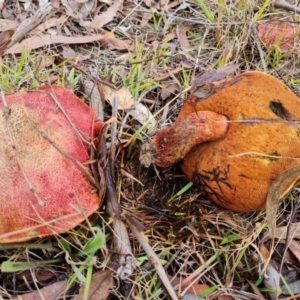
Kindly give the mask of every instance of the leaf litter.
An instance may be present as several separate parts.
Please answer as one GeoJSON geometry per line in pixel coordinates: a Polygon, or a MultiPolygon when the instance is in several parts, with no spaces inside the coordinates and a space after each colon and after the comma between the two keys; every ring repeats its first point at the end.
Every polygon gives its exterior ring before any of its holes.
{"type": "MultiPolygon", "coordinates": [[[[205,81],[212,82],[243,70],[261,68],[264,62],[269,73],[285,80],[296,90],[299,78],[297,57],[298,41],[297,35],[298,25],[293,23],[293,32],[287,27],[270,28],[262,25],[274,22],[267,13],[274,13],[283,18],[297,17],[284,10],[275,9],[270,5],[263,7],[256,3],[235,2],[221,7],[217,1],[156,1],[144,0],[138,5],[133,1],[74,1],[52,1],[53,7],[46,20],[33,16],[50,1],[23,1],[17,10],[13,3],[4,3],[0,20],[0,27],[3,34],[1,49],[3,64],[18,60],[27,49],[34,58],[35,50],[47,54],[51,60],[36,60],[38,82],[44,82],[51,77],[63,82],[63,73],[58,66],[69,69],[74,66],[63,60],[75,61],[82,77],[82,87],[76,85],[77,92],[84,94],[89,102],[94,89],[93,101],[104,104],[103,116],[105,120],[109,120],[111,107],[105,104],[99,91],[104,90],[105,98],[112,103],[112,98],[118,98],[119,110],[117,124],[123,124],[115,165],[125,174],[118,184],[118,197],[123,208],[132,212],[145,226],[144,235],[162,260],[168,261],[165,267],[167,277],[184,279],[190,276],[198,280],[190,288],[203,287],[213,288],[206,299],[261,299],[261,292],[266,298],[273,295],[264,291],[262,270],[267,259],[274,252],[271,262],[276,277],[280,273],[276,261],[284,254],[279,244],[273,249],[266,229],[264,212],[249,214],[236,214],[239,218],[224,215],[224,211],[207,201],[203,195],[194,197],[198,191],[192,188],[176,199],[173,205],[166,205],[168,199],[187,184],[177,167],[162,171],[142,170],[134,156],[139,148],[139,139],[146,139],[147,131],[138,131],[143,124],[150,131],[173,121],[192,82],[199,87],[205,81]],[[91,74],[90,65],[96,66],[99,78],[112,82],[115,88],[98,87],[98,83],[90,80],[85,82],[87,76],[79,69],[91,74]],[[128,74],[138,82],[146,82],[145,87],[141,86],[138,95],[146,95],[137,104],[133,85],[127,79],[128,74]],[[214,264],[198,278],[198,269],[213,257],[219,258],[218,269],[214,264]],[[132,72],[135,65],[130,58],[136,58],[148,77],[140,79],[141,73],[132,72]],[[254,19],[259,41],[249,30],[254,19]],[[280,52],[272,52],[275,44],[271,41],[278,42],[280,52]],[[12,38],[15,45],[8,49],[8,44],[12,38]],[[248,285],[244,278],[258,285],[248,285]],[[141,41],[142,49],[138,49],[137,40],[141,41]],[[273,36],[260,33],[270,31],[273,36]],[[269,249],[265,254],[262,245],[269,249]],[[254,14],[260,12],[261,20],[254,14]],[[163,109],[167,101],[169,106],[163,109]]],[[[280,204],[277,213],[278,197],[270,199],[272,208],[266,212],[278,223],[273,238],[282,240],[289,231],[288,255],[298,260],[297,228],[299,222],[297,213],[290,228],[286,221],[288,214],[292,212],[294,202],[287,199],[280,204]]],[[[146,299],[150,295],[155,299],[168,299],[162,287],[155,279],[156,273],[144,263],[135,270],[127,292],[134,298],[146,299]]],[[[67,258],[62,266],[54,266],[56,272],[71,275],[74,271],[78,276],[75,285],[85,286],[73,262],[80,263],[69,248],[70,252],[64,252],[67,258]]],[[[26,261],[38,258],[46,260],[51,252],[42,254],[30,248],[18,255],[17,260],[26,261]]],[[[24,73],[18,83],[13,83],[8,91],[37,84],[24,73]]],[[[104,274],[102,263],[109,259],[100,251],[94,258],[98,270],[95,274],[104,274]]],[[[127,291],[120,292],[115,285],[110,291],[98,289],[107,297],[107,293],[118,299],[124,299],[127,291]]],[[[74,248],[82,246],[82,236],[66,235],[66,241],[74,248]]],[[[36,286],[17,277],[19,293],[27,292],[36,286]]],[[[136,259],[145,255],[132,235],[130,239],[136,259]]],[[[13,276],[7,275],[2,287],[8,291],[13,289],[13,276]]],[[[3,255],[7,260],[17,254],[19,250],[3,250],[3,255]]],[[[284,272],[287,283],[297,282],[297,275],[290,279],[284,272]]],[[[89,231],[83,225],[79,232],[90,237],[89,231]]],[[[102,280],[94,276],[93,284],[101,286],[102,280]]],[[[290,198],[297,198],[297,189],[289,193],[290,198]]],[[[29,70],[30,58],[22,69],[29,70]]],[[[60,291],[58,285],[48,285],[54,290],[60,291]]],[[[111,225],[100,218],[104,228],[111,225]]],[[[118,263],[114,260],[113,269],[118,269],[118,263]]],[[[281,290],[285,291],[283,285],[279,282],[281,290]]],[[[41,288],[35,295],[40,295],[41,288]]],[[[58,243],[54,237],[53,242],[58,243]]]]}

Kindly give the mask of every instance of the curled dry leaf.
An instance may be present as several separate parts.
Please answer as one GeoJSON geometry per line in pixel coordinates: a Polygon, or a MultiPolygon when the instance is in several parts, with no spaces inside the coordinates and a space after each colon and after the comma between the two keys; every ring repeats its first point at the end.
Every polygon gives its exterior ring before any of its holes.
{"type": "Polygon", "coordinates": [[[64,293],[67,287],[67,279],[63,281],[57,282],[34,292],[26,294],[12,298],[12,300],[38,300],[42,299],[53,300],[60,299],[60,298],[64,293]]]}
{"type": "MultiPolygon", "coordinates": [[[[287,230],[288,226],[282,226],[284,227],[279,227],[274,229],[274,238],[279,239],[285,239],[287,235],[287,230]]],[[[299,222],[291,224],[290,230],[290,234],[291,238],[296,238],[300,239],[300,223],[299,222]]],[[[272,237],[270,233],[271,230],[269,229],[264,235],[262,241],[264,241],[271,238],[272,237]]],[[[274,212],[271,212],[271,215],[268,217],[270,218],[274,217],[274,212]]],[[[276,210],[277,212],[277,203],[274,203],[276,210]]],[[[276,216],[275,214],[275,218],[276,220],[276,216]]]]}
{"type": "Polygon", "coordinates": [[[58,36],[53,36],[42,34],[40,35],[31,37],[21,42],[16,44],[12,47],[6,50],[4,54],[13,54],[22,53],[23,50],[29,51],[35,49],[54,44],[82,44],[98,41],[102,42],[105,45],[110,49],[128,50],[132,47],[128,43],[128,41],[122,41],[115,38],[108,38],[103,35],[85,36],[76,36],[70,37],[62,36],[56,35],[58,36]]]}
{"type": "Polygon", "coordinates": [[[113,20],[116,15],[117,11],[121,9],[123,4],[123,0],[115,0],[113,5],[112,5],[104,12],[100,14],[95,16],[90,26],[95,29],[102,29],[102,27],[113,20]]]}
{"type": "Polygon", "coordinates": [[[157,123],[154,117],[150,111],[146,106],[141,103],[136,103],[133,98],[130,92],[127,88],[123,87],[118,90],[114,90],[107,86],[103,86],[103,90],[105,95],[106,100],[112,105],[114,97],[118,97],[118,109],[123,110],[129,111],[129,114],[140,123],[143,125],[148,122],[146,127],[148,132],[149,132],[156,128],[157,123]]]}
{"type": "MultiPolygon", "coordinates": [[[[113,280],[112,271],[108,270],[103,270],[97,272],[93,274],[91,282],[91,284],[88,295],[88,299],[91,300],[104,300],[108,299],[109,294],[109,290],[113,287],[113,280]]],[[[74,297],[74,300],[81,300],[83,299],[85,286],[84,285],[79,289],[79,294],[74,297]]]]}

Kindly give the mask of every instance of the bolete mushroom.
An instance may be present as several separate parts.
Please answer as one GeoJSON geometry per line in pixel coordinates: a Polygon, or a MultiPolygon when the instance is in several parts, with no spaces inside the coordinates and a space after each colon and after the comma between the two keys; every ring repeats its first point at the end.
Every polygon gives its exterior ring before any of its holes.
{"type": "Polygon", "coordinates": [[[153,162],[159,166],[166,167],[181,159],[181,168],[185,175],[207,194],[210,199],[220,206],[234,211],[245,212],[261,209],[265,206],[269,186],[276,177],[285,170],[300,164],[300,99],[286,86],[274,77],[261,72],[249,71],[228,79],[201,86],[186,99],[176,120],[171,127],[161,130],[152,138],[150,146],[144,147],[141,156],[141,162],[145,164],[153,162]],[[145,155],[146,147],[149,151],[145,155]]]}
{"type": "Polygon", "coordinates": [[[67,231],[77,225],[98,209],[100,201],[97,191],[89,179],[87,162],[89,158],[89,149],[94,133],[100,131],[103,125],[101,122],[95,122],[96,117],[93,111],[81,100],[70,91],[64,88],[56,86],[44,86],[36,90],[17,93],[3,97],[0,107],[1,111],[0,132],[0,170],[1,174],[0,189],[0,242],[3,243],[29,240],[34,237],[42,237],[67,231]]]}

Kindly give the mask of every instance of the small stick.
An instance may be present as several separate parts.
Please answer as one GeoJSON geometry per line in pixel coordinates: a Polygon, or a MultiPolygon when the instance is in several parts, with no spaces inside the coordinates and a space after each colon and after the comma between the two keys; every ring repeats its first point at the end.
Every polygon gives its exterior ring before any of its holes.
{"type": "Polygon", "coordinates": [[[145,237],[141,232],[139,224],[138,227],[133,216],[127,212],[125,214],[125,219],[128,225],[146,253],[160,278],[169,295],[172,300],[178,300],[177,294],[175,292],[167,276],[163,267],[160,262],[158,257],[151,247],[147,241],[145,237]]]}
{"type": "Polygon", "coordinates": [[[253,25],[251,29],[252,30],[254,41],[257,47],[259,54],[262,65],[263,71],[266,72],[267,72],[266,62],[265,61],[264,57],[264,53],[262,49],[261,45],[256,28],[253,25]]]}
{"type": "Polygon", "coordinates": [[[299,8],[288,3],[287,1],[283,0],[278,0],[274,2],[274,7],[277,8],[281,8],[285,10],[290,11],[295,13],[300,14],[300,8],[299,8]]]}
{"type": "Polygon", "coordinates": [[[101,156],[98,162],[98,170],[104,173],[107,181],[107,188],[105,196],[106,203],[109,216],[113,219],[112,224],[114,236],[114,252],[119,255],[119,260],[120,266],[117,272],[117,274],[123,281],[132,275],[135,264],[135,260],[133,255],[131,246],[127,230],[122,220],[121,209],[118,201],[115,187],[112,175],[111,161],[106,147],[105,139],[103,134],[98,149],[101,156]]]}

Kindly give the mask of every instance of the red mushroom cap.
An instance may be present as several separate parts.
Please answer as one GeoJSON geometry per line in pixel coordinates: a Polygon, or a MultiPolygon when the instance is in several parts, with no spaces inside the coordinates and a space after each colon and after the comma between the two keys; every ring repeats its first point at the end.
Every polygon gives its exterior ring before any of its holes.
{"type": "Polygon", "coordinates": [[[33,91],[21,92],[5,96],[10,112],[8,118],[4,117],[4,106],[1,102],[0,137],[0,170],[1,174],[0,189],[0,220],[0,242],[4,243],[9,242],[23,241],[36,237],[41,237],[64,232],[77,225],[98,209],[100,202],[99,196],[91,184],[87,174],[88,166],[84,165],[89,158],[89,146],[93,136],[93,130],[98,131],[103,127],[102,123],[94,123],[96,118],[94,112],[82,101],[70,91],[64,88],[56,86],[45,86],[33,91]]]}

